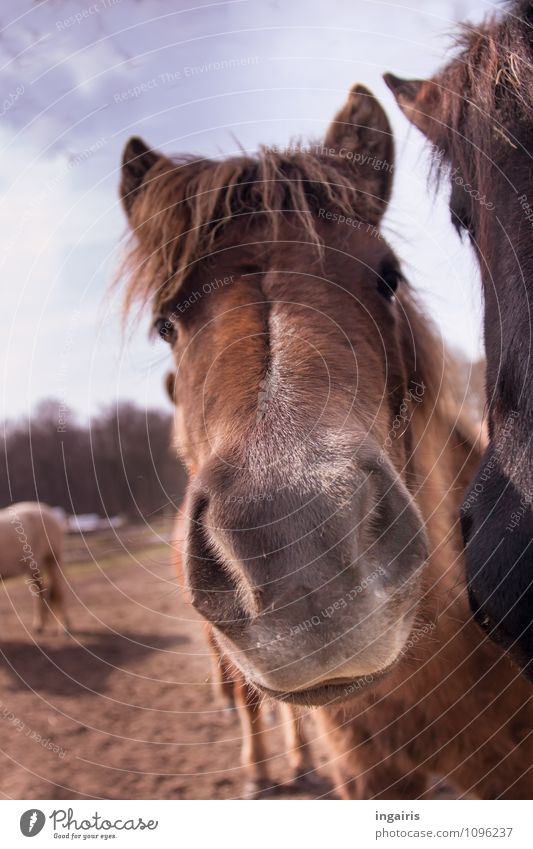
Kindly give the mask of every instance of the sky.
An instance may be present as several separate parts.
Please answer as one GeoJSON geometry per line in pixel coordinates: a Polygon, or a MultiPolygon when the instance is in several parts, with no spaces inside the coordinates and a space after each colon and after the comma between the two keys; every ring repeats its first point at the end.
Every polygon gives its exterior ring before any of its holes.
{"type": "Polygon", "coordinates": [[[436,196],[428,183],[428,157],[422,139],[400,113],[380,76],[386,69],[405,77],[429,76],[449,58],[457,20],[479,21],[495,4],[481,0],[237,0],[207,3],[190,0],[46,0],[42,2],[0,0],[0,217],[2,281],[0,319],[0,361],[3,371],[0,398],[0,419],[27,415],[43,397],[59,399],[63,417],[85,418],[119,399],[132,399],[146,408],[166,406],[163,377],[172,362],[166,345],[148,340],[148,316],[121,332],[120,292],[109,290],[120,259],[127,227],[117,194],[121,149],[133,133],[167,154],[188,152],[213,156],[232,155],[241,146],[252,152],[260,144],[284,145],[292,139],[319,139],[355,81],[364,83],[379,97],[391,120],[396,139],[397,162],[394,191],[383,231],[401,258],[407,276],[447,344],[475,360],[482,354],[481,324],[482,304],[476,268],[468,244],[462,244],[450,223],[445,189],[436,196]]]}

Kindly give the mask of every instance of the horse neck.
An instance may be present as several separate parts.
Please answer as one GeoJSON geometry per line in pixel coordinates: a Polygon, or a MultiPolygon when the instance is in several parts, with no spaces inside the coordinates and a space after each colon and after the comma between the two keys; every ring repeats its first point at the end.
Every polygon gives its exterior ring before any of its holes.
{"type": "Polygon", "coordinates": [[[460,509],[464,493],[481,457],[480,439],[472,428],[458,416],[453,406],[438,400],[418,410],[413,418],[412,431],[414,450],[413,470],[416,481],[415,497],[425,522],[429,543],[429,556],[421,576],[421,595],[411,637],[412,648],[407,649],[405,660],[391,680],[391,687],[400,686],[408,670],[411,697],[423,701],[428,695],[437,691],[444,676],[449,684],[439,698],[452,702],[461,695],[457,688],[463,678],[452,673],[456,669],[470,670],[475,681],[480,669],[488,669],[500,656],[500,650],[488,640],[472,619],[467,596],[460,517],[460,509]]]}
{"type": "Polygon", "coordinates": [[[412,422],[413,470],[416,483],[415,498],[426,524],[430,549],[430,556],[426,571],[429,606],[440,605],[445,597],[446,604],[461,597],[460,607],[465,616],[467,609],[464,576],[462,536],[460,526],[460,509],[465,491],[479,463],[481,456],[481,448],[478,437],[466,421],[462,420],[454,406],[444,395],[436,400],[428,399],[426,404],[416,411],[412,422]]]}
{"type": "Polygon", "coordinates": [[[485,342],[487,366],[487,393],[491,441],[504,445],[500,460],[504,470],[524,493],[530,489],[533,472],[533,461],[531,449],[531,422],[533,418],[533,373],[530,348],[531,326],[531,306],[533,302],[533,198],[528,190],[531,178],[529,163],[519,151],[515,156],[517,163],[510,170],[513,188],[508,183],[497,182],[497,204],[494,210],[487,213],[479,236],[482,278],[485,297],[485,342]]]}
{"type": "MultiPolygon", "coordinates": [[[[412,647],[407,650],[404,662],[386,685],[391,693],[403,693],[403,682],[407,680],[411,704],[417,701],[423,711],[429,699],[440,715],[448,703],[452,707],[460,701],[474,712],[479,710],[479,690],[472,685],[465,694],[464,683],[466,679],[490,690],[496,682],[502,693],[503,717],[509,717],[509,709],[504,705],[510,699],[517,702],[517,709],[524,700],[528,684],[516,682],[517,672],[508,661],[503,651],[485,635],[473,620],[468,603],[459,516],[462,497],[481,459],[483,446],[478,434],[457,416],[453,406],[438,403],[426,413],[421,409],[413,422],[413,443],[415,447],[415,472],[418,480],[417,503],[425,520],[430,544],[430,553],[422,578],[423,597],[419,606],[411,639],[412,647]],[[443,677],[447,687],[442,687],[443,677]]],[[[493,706],[495,711],[500,709],[499,702],[493,706]]]]}

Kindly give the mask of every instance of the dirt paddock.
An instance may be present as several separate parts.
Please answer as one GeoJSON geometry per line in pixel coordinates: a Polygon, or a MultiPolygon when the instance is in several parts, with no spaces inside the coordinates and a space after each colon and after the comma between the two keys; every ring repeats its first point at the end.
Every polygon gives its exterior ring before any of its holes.
{"type": "MultiPolygon", "coordinates": [[[[162,530],[159,535],[131,530],[116,538],[113,533],[69,541],[67,576],[72,589],[68,605],[73,625],[72,634],[31,633],[31,596],[22,578],[0,582],[0,796],[13,799],[71,798],[224,799],[245,797],[245,777],[239,764],[240,730],[238,716],[215,697],[210,680],[211,668],[200,621],[179,591],[162,530]]],[[[326,795],[331,791],[319,743],[315,743],[316,790],[306,793],[295,785],[283,786],[290,778],[277,711],[271,711],[271,761],[272,789],[265,795],[280,798],[308,798],[326,795]]],[[[312,722],[304,719],[306,731],[313,736],[312,722]]]]}

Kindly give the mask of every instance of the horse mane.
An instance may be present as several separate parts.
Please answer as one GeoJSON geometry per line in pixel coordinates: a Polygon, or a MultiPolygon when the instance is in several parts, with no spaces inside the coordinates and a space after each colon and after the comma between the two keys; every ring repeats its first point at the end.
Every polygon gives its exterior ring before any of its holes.
{"type": "Polygon", "coordinates": [[[145,304],[151,300],[154,311],[158,311],[176,297],[194,263],[207,259],[231,222],[241,221],[243,234],[261,216],[264,239],[276,241],[279,237],[282,222],[292,215],[310,243],[320,251],[322,244],[315,224],[319,209],[324,208],[353,216],[358,211],[363,221],[373,198],[355,185],[353,168],[340,158],[320,154],[318,145],[314,148],[291,148],[283,152],[262,146],[257,154],[231,157],[219,161],[186,155],[173,160],[162,156],[149,171],[131,213],[132,241],[120,274],[126,278],[125,307],[126,314],[135,302],[145,304]]]}
{"type": "Polygon", "coordinates": [[[503,144],[515,147],[514,133],[521,126],[531,126],[533,119],[533,0],[514,0],[506,4],[508,14],[488,16],[480,25],[463,24],[456,39],[457,55],[434,79],[439,84],[441,101],[439,112],[440,127],[433,142],[437,149],[436,165],[437,175],[452,162],[460,166],[467,165],[466,171],[472,173],[472,164],[478,176],[493,158],[496,148],[503,144]]]}
{"type": "MultiPolygon", "coordinates": [[[[374,197],[358,184],[351,164],[320,152],[321,145],[305,147],[289,148],[283,152],[264,146],[254,156],[244,155],[218,161],[186,155],[174,160],[162,156],[149,171],[131,211],[132,241],[121,272],[126,276],[125,312],[126,316],[136,302],[142,308],[150,301],[155,314],[171,308],[194,264],[207,258],[223,239],[226,228],[233,222],[242,222],[242,234],[260,218],[262,237],[271,242],[283,237],[283,225],[291,215],[311,247],[320,252],[324,245],[316,227],[319,209],[325,209],[365,220],[375,220],[374,197]]],[[[399,339],[408,381],[423,385],[424,390],[419,409],[431,417],[438,408],[446,419],[454,413],[445,368],[446,353],[431,322],[418,304],[408,283],[404,281],[400,295],[399,339]]]]}

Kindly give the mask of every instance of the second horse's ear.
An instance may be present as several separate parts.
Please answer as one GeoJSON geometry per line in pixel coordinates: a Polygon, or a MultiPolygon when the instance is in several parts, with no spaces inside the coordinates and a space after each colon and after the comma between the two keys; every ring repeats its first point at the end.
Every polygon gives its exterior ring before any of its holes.
{"type": "Polygon", "coordinates": [[[165,385],[166,393],[172,404],[176,406],[176,377],[174,372],[168,372],[165,378],[165,385]]]}
{"type": "Polygon", "coordinates": [[[124,209],[129,218],[134,203],[144,180],[151,168],[161,159],[161,155],[150,149],[146,145],[140,137],[132,137],[126,144],[123,154],[120,187],[120,194],[124,209]]]}
{"type": "Polygon", "coordinates": [[[392,131],[385,111],[373,94],[361,84],[356,84],[352,88],[346,102],[336,115],[326,134],[325,146],[334,150],[337,157],[352,165],[362,189],[367,195],[371,212],[376,222],[383,215],[390,196],[393,181],[394,147],[392,131]]]}
{"type": "Polygon", "coordinates": [[[433,80],[411,79],[402,79],[390,73],[386,73],[382,77],[393,94],[399,107],[409,121],[431,139],[434,119],[440,112],[440,88],[433,80]]]}

